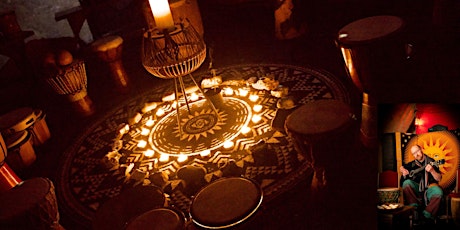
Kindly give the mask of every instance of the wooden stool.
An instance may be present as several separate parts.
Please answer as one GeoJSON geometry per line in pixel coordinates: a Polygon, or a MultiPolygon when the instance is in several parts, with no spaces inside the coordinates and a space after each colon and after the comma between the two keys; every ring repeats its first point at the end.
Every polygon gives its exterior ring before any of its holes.
{"type": "Polygon", "coordinates": [[[106,63],[107,63],[110,69],[110,74],[114,83],[115,83],[117,90],[123,93],[129,92],[129,80],[123,64],[122,59],[123,41],[122,37],[115,35],[108,36],[103,37],[93,42],[91,45],[92,50],[96,53],[99,58],[106,63]]]}
{"type": "Polygon", "coordinates": [[[5,229],[56,229],[63,229],[59,222],[59,214],[54,185],[49,179],[40,177],[27,180],[17,185],[13,188],[0,194],[0,228],[5,229]]]}

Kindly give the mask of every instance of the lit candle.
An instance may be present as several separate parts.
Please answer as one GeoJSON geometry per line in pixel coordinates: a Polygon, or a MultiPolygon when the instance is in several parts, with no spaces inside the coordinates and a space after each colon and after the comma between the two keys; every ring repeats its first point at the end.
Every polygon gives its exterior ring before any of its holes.
{"type": "Polygon", "coordinates": [[[232,88],[231,87],[227,87],[224,89],[224,93],[226,96],[230,96],[234,94],[232,93],[234,93],[232,88]]]}
{"type": "Polygon", "coordinates": [[[225,141],[223,145],[224,148],[227,149],[232,148],[234,146],[234,142],[230,141],[225,141]]]}
{"type": "Polygon", "coordinates": [[[148,120],[147,121],[145,125],[148,127],[152,127],[154,123],[154,120],[150,119],[148,120]]]}
{"type": "Polygon", "coordinates": [[[164,115],[165,113],[164,109],[160,108],[159,108],[156,113],[156,115],[160,117],[164,115]]]}
{"type": "Polygon", "coordinates": [[[239,90],[238,88],[239,94],[240,96],[245,97],[248,95],[249,91],[247,88],[240,88],[239,90]]]}
{"type": "Polygon", "coordinates": [[[180,162],[184,162],[188,159],[187,155],[183,154],[180,154],[178,157],[177,161],[180,162]]]}
{"type": "Polygon", "coordinates": [[[168,0],[149,0],[149,3],[151,8],[155,23],[157,28],[161,30],[170,30],[168,31],[174,30],[174,23],[173,19],[169,5],[168,0]]]}
{"type": "Polygon", "coordinates": [[[139,141],[140,142],[136,145],[138,146],[136,147],[143,148],[147,145],[147,142],[143,140],[139,141]]]}
{"type": "Polygon", "coordinates": [[[200,156],[205,157],[210,155],[211,153],[211,151],[209,150],[205,150],[201,152],[200,151],[200,156]]]}
{"type": "Polygon", "coordinates": [[[159,160],[161,162],[165,162],[169,161],[169,155],[165,154],[161,154],[159,160]]]}
{"type": "Polygon", "coordinates": [[[260,122],[261,118],[262,119],[260,115],[253,115],[252,119],[251,119],[253,123],[257,123],[260,122]]]}
{"type": "Polygon", "coordinates": [[[244,134],[246,134],[250,132],[251,130],[252,129],[247,126],[243,126],[241,132],[244,134]]]}
{"type": "Polygon", "coordinates": [[[249,97],[250,101],[255,102],[259,99],[259,96],[256,94],[251,94],[249,97]]]}
{"type": "Polygon", "coordinates": [[[154,155],[154,151],[150,149],[144,152],[144,156],[148,157],[152,157],[154,155]]]}
{"type": "Polygon", "coordinates": [[[150,130],[146,128],[142,128],[141,135],[143,136],[147,136],[148,134],[149,136],[150,130]]]}
{"type": "Polygon", "coordinates": [[[190,97],[191,102],[192,101],[195,101],[199,99],[199,98],[198,94],[194,93],[192,93],[190,97]]]}

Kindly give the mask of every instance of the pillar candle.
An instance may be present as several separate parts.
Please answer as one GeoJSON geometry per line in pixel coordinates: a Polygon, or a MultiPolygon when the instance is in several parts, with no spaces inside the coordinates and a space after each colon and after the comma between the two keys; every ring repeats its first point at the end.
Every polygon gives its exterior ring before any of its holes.
{"type": "Polygon", "coordinates": [[[154,19],[156,25],[160,30],[164,30],[165,29],[170,30],[170,31],[174,29],[174,23],[173,19],[169,5],[168,0],[149,0],[150,5],[154,19]]]}

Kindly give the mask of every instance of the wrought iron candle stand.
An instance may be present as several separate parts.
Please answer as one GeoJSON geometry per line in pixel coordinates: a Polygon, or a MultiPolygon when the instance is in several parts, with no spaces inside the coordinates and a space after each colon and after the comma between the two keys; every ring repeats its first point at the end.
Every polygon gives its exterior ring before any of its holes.
{"type": "Polygon", "coordinates": [[[143,35],[142,54],[142,63],[145,69],[154,76],[165,79],[174,79],[175,89],[175,96],[178,126],[181,137],[182,135],[182,129],[180,125],[179,100],[180,92],[183,95],[188,112],[190,113],[190,108],[186,93],[183,77],[188,75],[208,102],[218,119],[220,119],[216,108],[206,95],[191,73],[201,66],[206,57],[206,46],[203,39],[191,24],[187,18],[181,22],[175,24],[174,30],[170,31],[166,29],[162,30],[155,28],[147,30],[143,35]]]}

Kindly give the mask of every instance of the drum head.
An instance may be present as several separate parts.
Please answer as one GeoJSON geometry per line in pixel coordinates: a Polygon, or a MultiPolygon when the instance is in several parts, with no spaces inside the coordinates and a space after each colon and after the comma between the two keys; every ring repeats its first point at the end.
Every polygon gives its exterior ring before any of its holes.
{"type": "Polygon", "coordinates": [[[92,224],[94,229],[102,230],[103,229],[123,229],[128,221],[137,216],[145,212],[155,208],[163,207],[165,203],[165,197],[163,192],[159,187],[153,186],[137,186],[139,187],[130,188],[123,191],[118,195],[108,200],[97,210],[92,224]]]}
{"type": "Polygon", "coordinates": [[[218,229],[227,228],[238,224],[244,221],[254,214],[262,202],[263,197],[261,188],[251,180],[239,177],[232,177],[219,179],[203,188],[199,191],[193,200],[190,209],[190,214],[194,223],[201,227],[212,229],[218,229]]]}
{"type": "Polygon", "coordinates": [[[35,122],[36,116],[32,108],[24,107],[9,112],[1,116],[0,117],[0,131],[9,130],[15,131],[16,132],[27,129],[30,126],[35,122]]]}
{"type": "Polygon", "coordinates": [[[183,214],[178,211],[172,209],[166,208],[158,208],[146,212],[135,218],[127,225],[126,230],[136,230],[140,229],[151,230],[180,230],[184,229],[185,223],[185,218],[183,214]]]}
{"type": "Polygon", "coordinates": [[[376,16],[364,18],[353,22],[340,29],[338,35],[338,42],[344,45],[353,45],[364,44],[386,37],[391,35],[401,30],[404,24],[404,22],[400,17],[387,15],[383,15],[381,16],[376,16]]]}

